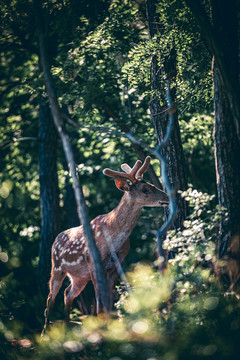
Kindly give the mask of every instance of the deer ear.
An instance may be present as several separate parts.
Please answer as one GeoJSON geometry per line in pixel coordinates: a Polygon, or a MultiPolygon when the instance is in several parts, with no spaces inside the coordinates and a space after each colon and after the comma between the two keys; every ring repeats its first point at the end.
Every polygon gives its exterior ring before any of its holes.
{"type": "Polygon", "coordinates": [[[130,186],[127,181],[119,177],[115,178],[115,183],[118,189],[122,191],[128,191],[130,190],[130,186]]]}

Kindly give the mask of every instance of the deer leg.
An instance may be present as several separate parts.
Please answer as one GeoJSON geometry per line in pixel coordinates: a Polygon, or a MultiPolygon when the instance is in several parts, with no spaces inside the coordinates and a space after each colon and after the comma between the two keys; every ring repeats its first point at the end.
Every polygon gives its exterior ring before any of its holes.
{"type": "Polygon", "coordinates": [[[50,312],[52,309],[54,305],[55,301],[55,299],[58,293],[63,281],[66,276],[66,273],[61,271],[52,271],[51,277],[49,282],[49,286],[50,290],[47,300],[47,306],[46,311],[50,312]]]}
{"type": "Polygon", "coordinates": [[[43,336],[45,332],[47,326],[48,320],[48,315],[51,311],[54,305],[55,301],[55,299],[58,293],[63,281],[66,276],[66,273],[61,271],[54,271],[54,268],[52,268],[51,277],[49,282],[49,286],[50,290],[47,300],[46,308],[44,312],[45,321],[41,336],[43,336]]]}
{"type": "Polygon", "coordinates": [[[121,264],[124,259],[130,248],[129,239],[126,241],[121,250],[122,251],[119,251],[117,255],[118,257],[118,262],[114,261],[114,265],[109,271],[108,269],[107,275],[110,292],[111,300],[110,298],[111,304],[111,308],[113,308],[114,296],[114,286],[118,278],[121,271],[122,271],[121,266],[121,264]]]}
{"type": "Polygon", "coordinates": [[[72,304],[74,300],[83,290],[87,284],[89,280],[90,279],[84,280],[80,279],[71,277],[71,283],[66,289],[64,293],[64,301],[67,313],[67,318],[69,321],[69,317],[72,306],[72,304]]]}
{"type": "Polygon", "coordinates": [[[93,267],[91,261],[88,261],[88,264],[90,272],[90,276],[94,289],[95,293],[96,305],[96,314],[99,315],[100,311],[100,299],[98,290],[97,283],[93,274],[94,273],[93,271],[93,267]]]}
{"type": "Polygon", "coordinates": [[[96,314],[99,315],[101,311],[100,308],[100,300],[98,291],[97,284],[93,276],[91,274],[91,279],[94,289],[95,293],[96,307],[96,314]]]}
{"type": "MultiPolygon", "coordinates": [[[[118,273],[115,268],[112,272],[112,270],[107,272],[107,276],[108,288],[109,290],[108,295],[110,296],[110,300],[111,308],[112,310],[113,298],[113,287],[118,276],[118,273]]],[[[96,282],[94,278],[92,276],[92,282],[95,290],[96,306],[96,314],[99,315],[102,311],[103,313],[103,309],[101,305],[100,299],[96,282]]]]}
{"type": "Polygon", "coordinates": [[[115,267],[113,270],[108,271],[107,275],[109,287],[110,291],[109,290],[110,298],[111,309],[113,309],[114,290],[114,286],[119,275],[115,267]]]}

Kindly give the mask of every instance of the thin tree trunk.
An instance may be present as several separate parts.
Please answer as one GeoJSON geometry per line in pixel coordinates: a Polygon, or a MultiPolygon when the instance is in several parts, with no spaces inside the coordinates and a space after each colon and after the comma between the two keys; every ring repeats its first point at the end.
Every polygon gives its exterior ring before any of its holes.
{"type": "Polygon", "coordinates": [[[240,241],[240,160],[239,156],[240,152],[240,143],[236,133],[233,118],[231,113],[228,99],[220,78],[218,69],[214,66],[214,95],[215,117],[214,137],[215,151],[216,174],[217,180],[217,187],[219,206],[226,209],[228,216],[221,224],[219,243],[219,255],[222,256],[226,253],[228,247],[231,239],[238,237],[238,241],[240,241]]]}
{"type": "Polygon", "coordinates": [[[83,226],[84,233],[86,238],[90,256],[90,261],[89,265],[93,270],[93,279],[95,280],[98,292],[99,298],[103,306],[104,312],[109,313],[111,305],[107,280],[101,260],[100,252],[96,245],[88,214],[88,210],[85,201],[81,185],[76,172],[76,167],[73,153],[69,137],[64,129],[64,114],[61,112],[54,87],[48,59],[48,54],[46,48],[46,38],[42,26],[42,16],[43,18],[41,3],[39,0],[34,0],[36,21],[39,38],[39,44],[40,62],[47,91],[51,107],[51,110],[54,122],[60,137],[71,175],[73,180],[74,192],[77,205],[77,210],[79,219],[83,226]]]}
{"type": "Polygon", "coordinates": [[[42,221],[41,226],[40,242],[39,261],[39,284],[40,290],[43,296],[47,296],[48,287],[48,283],[51,265],[51,248],[55,238],[59,232],[59,195],[57,171],[57,134],[48,105],[41,99],[40,101],[39,122],[39,172],[40,190],[41,212],[41,217],[42,221]]]}
{"type": "Polygon", "coordinates": [[[240,277],[240,162],[239,158],[240,150],[240,139],[236,119],[240,120],[240,101],[239,90],[240,86],[239,71],[239,33],[236,0],[228,1],[224,0],[220,2],[216,0],[212,0],[211,3],[213,29],[216,37],[221,40],[218,50],[220,53],[215,53],[213,78],[214,82],[215,127],[214,132],[215,155],[216,169],[217,187],[219,206],[225,208],[227,212],[227,217],[221,222],[218,249],[219,256],[226,260],[226,266],[232,288],[240,277]],[[219,57],[224,62],[225,68],[223,69],[219,61],[219,57]],[[238,110],[233,101],[237,96],[238,110]],[[231,88],[228,83],[230,81],[231,88]],[[227,81],[225,77],[227,74],[227,81]]]}
{"type": "MultiPolygon", "coordinates": [[[[183,191],[187,189],[187,183],[185,159],[184,157],[180,134],[177,111],[174,114],[174,125],[171,136],[166,146],[162,150],[167,160],[168,177],[171,185],[176,191],[180,190],[183,191]]],[[[158,64],[158,59],[155,54],[152,59],[152,89],[154,94],[150,102],[150,109],[158,143],[162,142],[165,136],[169,118],[168,112],[164,111],[167,107],[165,97],[165,93],[163,94],[160,85],[161,70],[158,64]],[[161,106],[159,97],[161,97],[165,107],[161,106]]],[[[156,10],[156,0],[146,0],[147,15],[149,28],[150,39],[159,33],[159,28],[161,25],[156,10]]],[[[188,212],[188,207],[186,202],[180,195],[176,193],[176,199],[178,211],[173,225],[177,228],[182,228],[184,219],[186,219],[188,212]]],[[[170,57],[166,63],[165,70],[169,81],[173,80],[176,73],[176,60],[174,50],[173,50],[170,57]]],[[[174,104],[175,101],[175,89],[171,88],[171,97],[174,104]]]]}
{"type": "Polygon", "coordinates": [[[68,228],[79,226],[79,220],[77,212],[77,207],[74,192],[72,185],[70,181],[70,175],[66,175],[65,188],[64,204],[64,208],[66,215],[66,220],[68,228]]]}
{"type": "MultiPolygon", "coordinates": [[[[66,220],[68,228],[79,226],[79,218],[78,218],[76,202],[73,187],[70,181],[70,176],[69,173],[66,177],[65,186],[64,209],[66,216],[66,220]]],[[[96,307],[95,294],[92,282],[89,282],[80,295],[78,304],[82,313],[85,315],[96,314],[96,307]]],[[[65,170],[68,170],[67,160],[63,159],[63,166],[65,170]]]]}

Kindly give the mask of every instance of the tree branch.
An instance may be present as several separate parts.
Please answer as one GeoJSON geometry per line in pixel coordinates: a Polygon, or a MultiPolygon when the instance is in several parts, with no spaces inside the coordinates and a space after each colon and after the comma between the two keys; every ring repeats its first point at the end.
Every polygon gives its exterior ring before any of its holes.
{"type": "Polygon", "coordinates": [[[12,140],[9,140],[4,142],[0,144],[0,148],[4,149],[8,147],[13,143],[25,141],[36,141],[40,140],[36,137],[24,137],[20,138],[12,138],[12,140]]]}
{"type": "Polygon", "coordinates": [[[172,225],[177,214],[177,209],[175,195],[175,191],[172,187],[169,181],[167,173],[167,161],[165,155],[161,152],[161,148],[165,146],[169,140],[173,128],[174,122],[174,114],[176,110],[176,104],[172,103],[170,91],[170,84],[168,80],[167,85],[167,93],[166,91],[167,102],[171,110],[169,113],[169,120],[165,137],[158,147],[158,151],[161,165],[161,172],[162,180],[166,190],[169,197],[169,207],[170,211],[167,219],[158,232],[158,240],[157,240],[159,256],[162,256],[162,242],[166,233],[172,225]]]}

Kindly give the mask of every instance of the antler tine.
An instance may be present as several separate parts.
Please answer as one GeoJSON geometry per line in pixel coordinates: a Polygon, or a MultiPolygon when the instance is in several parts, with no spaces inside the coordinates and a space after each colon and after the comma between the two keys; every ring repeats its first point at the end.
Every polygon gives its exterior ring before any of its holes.
{"type": "Polygon", "coordinates": [[[147,170],[150,164],[151,158],[152,157],[148,156],[145,159],[145,160],[143,164],[139,170],[137,172],[135,178],[138,180],[142,179],[143,177],[144,172],[147,170]]]}
{"type": "Polygon", "coordinates": [[[107,168],[103,170],[103,174],[108,176],[111,177],[115,177],[113,178],[120,177],[125,178],[130,180],[129,178],[129,174],[120,172],[118,171],[112,170],[108,168],[107,168]]]}
{"type": "Polygon", "coordinates": [[[134,176],[134,179],[137,172],[140,168],[142,164],[141,160],[137,160],[135,164],[131,170],[130,174],[134,176]]]}
{"type": "Polygon", "coordinates": [[[131,171],[131,167],[127,164],[125,163],[121,165],[121,169],[126,173],[130,173],[131,171]]]}
{"type": "Polygon", "coordinates": [[[142,162],[139,160],[138,159],[132,169],[131,167],[126,164],[122,164],[122,169],[128,173],[119,172],[114,170],[112,170],[107,168],[103,170],[104,175],[105,175],[116,178],[117,177],[125,178],[131,181],[131,183],[135,183],[137,180],[135,176],[137,172],[140,169],[142,162]]]}

